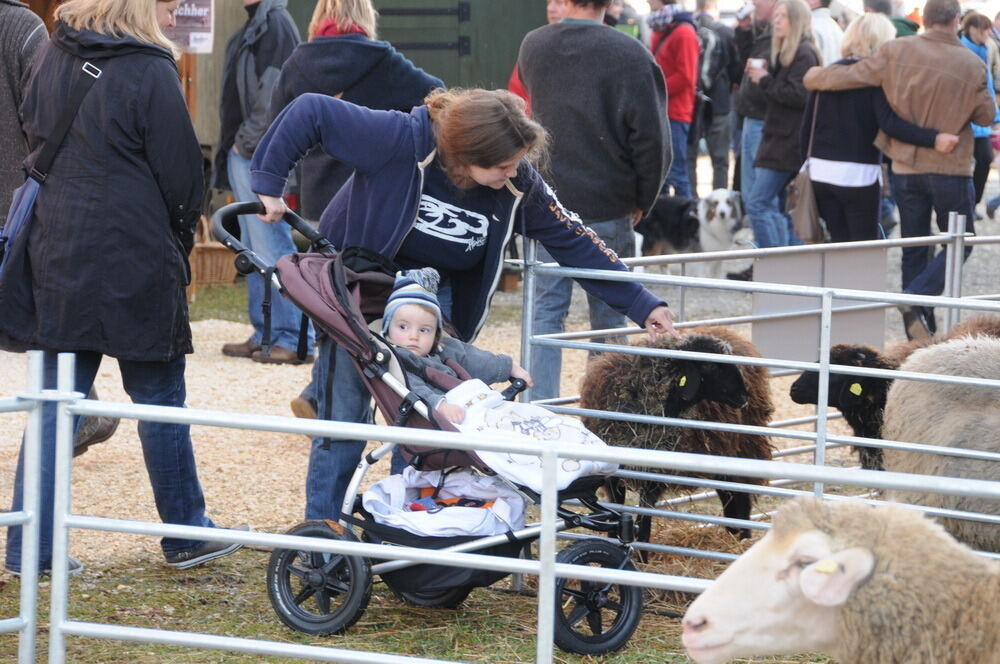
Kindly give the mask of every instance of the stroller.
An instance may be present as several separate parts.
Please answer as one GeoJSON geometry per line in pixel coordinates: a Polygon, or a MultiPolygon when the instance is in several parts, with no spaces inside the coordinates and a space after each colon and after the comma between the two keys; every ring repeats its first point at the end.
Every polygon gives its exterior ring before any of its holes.
{"type": "MultiPolygon", "coordinates": [[[[434,417],[434,412],[408,389],[407,379],[391,345],[367,327],[381,316],[393,284],[395,268],[384,256],[353,247],[337,252],[330,242],[294,213],[288,211],[283,219],[313,243],[311,253],[284,255],[274,267],[266,264],[238,241],[238,215],[264,212],[259,203],[236,203],[221,208],[213,217],[213,232],[219,241],[236,253],[236,269],[245,275],[255,271],[301,309],[331,339],[346,350],[385,420],[399,426],[458,431],[450,422],[434,417]]],[[[364,557],[278,548],[271,554],[267,572],[267,588],[273,609],[286,626],[306,634],[327,635],[344,632],[363,615],[370,598],[375,575],[402,601],[421,607],[456,608],[475,587],[486,587],[508,576],[508,572],[401,561],[376,562],[364,557]]],[[[642,588],[629,585],[557,578],[554,643],[567,652],[596,655],[622,649],[637,627],[642,613],[642,588]]],[[[398,446],[390,442],[363,457],[349,485],[339,524],[331,521],[307,521],[292,528],[287,534],[355,542],[359,541],[517,557],[538,537],[538,528],[526,527],[492,536],[426,536],[376,521],[357,493],[369,468],[398,446]]],[[[595,491],[604,484],[604,475],[584,475],[559,492],[558,529],[584,528],[610,535],[580,539],[560,551],[556,562],[634,571],[631,559],[634,524],[632,515],[600,506],[595,491]],[[563,504],[574,500],[574,511],[563,504]]],[[[504,483],[530,504],[541,504],[541,493],[501,478],[473,452],[398,444],[399,451],[410,466],[419,471],[441,471],[441,479],[451,468],[470,468],[504,483]]],[[[516,380],[503,394],[510,401],[525,385],[516,380]]]]}

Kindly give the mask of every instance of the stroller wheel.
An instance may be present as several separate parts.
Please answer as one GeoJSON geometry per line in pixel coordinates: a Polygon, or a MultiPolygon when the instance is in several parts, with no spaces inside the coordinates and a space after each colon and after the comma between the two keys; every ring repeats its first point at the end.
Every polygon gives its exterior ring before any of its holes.
{"type": "MultiPolygon", "coordinates": [[[[625,646],[639,624],[642,610],[642,589],[636,586],[563,578],[556,578],[556,605],[554,627],[554,642],[564,651],[587,655],[599,655],[619,650],[625,646]]],[[[556,562],[612,569],[635,570],[634,566],[626,559],[626,553],[619,545],[603,538],[588,538],[561,550],[556,562]]]]}
{"type": "MultiPolygon", "coordinates": [[[[307,634],[326,635],[343,632],[358,620],[367,606],[371,595],[371,577],[370,564],[367,558],[333,553],[283,549],[275,549],[270,558],[267,571],[267,586],[271,604],[281,621],[290,628],[307,634]]],[[[327,523],[320,521],[308,521],[295,526],[286,534],[357,542],[357,538],[348,529],[339,535],[327,523]]]]}
{"type": "Polygon", "coordinates": [[[397,591],[390,586],[391,591],[408,604],[419,607],[434,608],[443,608],[454,609],[461,605],[473,589],[473,586],[462,586],[438,591],[422,592],[411,592],[397,591]]]}

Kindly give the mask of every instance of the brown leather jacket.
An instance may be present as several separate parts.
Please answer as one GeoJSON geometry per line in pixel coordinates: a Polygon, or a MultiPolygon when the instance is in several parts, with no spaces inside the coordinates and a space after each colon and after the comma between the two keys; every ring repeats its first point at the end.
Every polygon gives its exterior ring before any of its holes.
{"type": "Polygon", "coordinates": [[[969,122],[988,126],[992,124],[995,112],[995,102],[988,92],[985,65],[952,34],[934,29],[915,36],[896,39],[885,44],[874,54],[852,65],[837,65],[811,69],[804,78],[805,87],[811,90],[840,90],[881,85],[891,106],[901,118],[917,125],[959,135],[959,143],[949,155],[892,139],[880,130],[874,144],[893,160],[893,172],[908,174],[923,173],[946,175],[971,176],[973,171],[973,136],[969,122]]]}

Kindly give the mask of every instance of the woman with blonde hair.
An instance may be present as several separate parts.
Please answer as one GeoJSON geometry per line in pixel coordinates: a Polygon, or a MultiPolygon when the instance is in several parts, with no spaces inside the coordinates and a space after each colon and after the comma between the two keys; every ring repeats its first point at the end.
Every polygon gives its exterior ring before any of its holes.
{"type": "MultiPolygon", "coordinates": [[[[87,394],[105,354],[117,360],[125,390],[136,404],[183,407],[185,400],[185,355],[192,352],[185,288],[191,274],[187,263],[203,193],[202,155],[182,94],[173,45],[160,28],[171,25],[178,1],[124,0],[70,0],[56,9],[55,31],[32,65],[21,109],[29,150],[25,170],[31,170],[80,89],[86,91],[40,187],[31,219],[10,250],[0,281],[0,348],[8,351],[45,350],[45,388],[56,388],[56,352],[76,353],[75,390],[87,394]],[[91,77],[89,89],[77,86],[91,77]]],[[[163,522],[189,526],[214,527],[207,517],[188,425],[140,421],[138,431],[156,508],[163,522]]],[[[51,571],[55,450],[55,404],[43,406],[39,571],[51,571]]],[[[167,565],[183,570],[235,551],[241,545],[167,537],[160,541],[167,565]]],[[[8,529],[5,566],[10,573],[21,574],[22,530],[17,526],[8,529]]],[[[12,510],[22,509],[24,484],[22,448],[15,477],[12,510]]],[[[70,558],[68,572],[79,572],[83,564],[70,558]]]]}
{"type": "MultiPolygon", "coordinates": [[[[807,163],[819,211],[833,242],[870,240],[879,238],[882,155],[874,144],[878,131],[902,141],[947,152],[957,143],[958,136],[916,126],[900,118],[889,105],[880,86],[859,89],[811,94],[802,120],[800,144],[807,163]],[[815,132],[811,131],[815,112],[815,132]]],[[[843,59],[835,64],[851,65],[871,55],[883,44],[895,38],[895,28],[889,19],[878,13],[866,13],[852,21],[845,32],[841,48],[843,59]]]]}
{"type": "MultiPolygon", "coordinates": [[[[991,62],[991,44],[995,50],[993,24],[988,17],[975,11],[969,11],[963,16],[959,35],[961,42],[986,64],[987,85],[991,97],[996,98],[995,82],[991,62]]],[[[991,139],[992,127],[972,124],[974,140],[974,169],[973,174],[974,196],[974,204],[978,205],[982,199],[994,155],[991,139]]],[[[1000,122],[1000,111],[994,117],[993,125],[1000,122]]]]}
{"type": "MultiPolygon", "coordinates": [[[[558,263],[574,267],[626,271],[618,256],[556,198],[533,164],[545,152],[545,129],[524,114],[524,101],[506,90],[435,90],[409,113],[373,110],[325,95],[304,94],[288,106],[267,131],[253,157],[253,187],[266,207],[265,221],[277,221],[286,209],[281,197],[291,167],[309,150],[318,147],[354,169],[354,177],[336,194],[321,216],[319,230],[337,247],[361,246],[394,260],[400,269],[434,267],[441,277],[437,300],[460,341],[472,341],[483,326],[500,274],[505,249],[515,232],[540,241],[558,263]]],[[[314,439],[307,478],[306,519],[337,519],[348,483],[365,445],[361,441],[314,439]]],[[[655,334],[673,334],[672,314],[664,301],[633,281],[579,280],[589,293],[655,334]]],[[[338,421],[365,422],[371,411],[370,398],[362,387],[347,353],[337,348],[332,377],[317,376],[319,403],[332,405],[321,415],[338,421]],[[325,398],[329,384],[336,400],[325,398]]],[[[317,366],[327,368],[332,343],[321,342],[317,366]]]]}
{"type": "Polygon", "coordinates": [[[812,37],[810,10],[803,0],[778,0],[772,15],[772,37],[770,61],[748,60],[745,73],[764,93],[767,103],[761,143],[754,162],[755,174],[752,190],[744,193],[746,197],[746,209],[754,232],[756,244],[761,248],[802,243],[792,231],[791,220],[783,209],[784,189],[801,165],[798,130],[807,98],[803,78],[808,68],[819,65],[819,56],[812,37]]]}

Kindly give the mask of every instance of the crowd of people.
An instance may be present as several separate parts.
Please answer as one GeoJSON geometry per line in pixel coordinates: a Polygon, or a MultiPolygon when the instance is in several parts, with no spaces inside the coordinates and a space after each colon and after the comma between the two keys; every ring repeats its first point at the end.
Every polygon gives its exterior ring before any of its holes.
{"type": "MultiPolygon", "coordinates": [[[[403,270],[435,269],[434,321],[402,316],[384,332],[403,347],[413,332],[418,356],[435,355],[442,318],[457,341],[472,342],[484,324],[506,249],[515,234],[540,241],[543,260],[575,267],[621,270],[634,248],[633,228],[660,196],[697,197],[694,168],[702,138],[711,157],[713,187],[741,190],[757,245],[766,248],[800,243],[785,210],[784,188],[803,167],[807,168],[832,241],[877,239],[886,204],[884,166],[887,162],[903,236],[925,235],[952,210],[965,215],[970,232],[991,161],[1000,32],[981,14],[962,15],[957,0],[926,0],[921,33],[909,18],[894,16],[888,0],[866,0],[867,13],[855,17],[829,0],[757,0],[739,12],[735,27],[723,23],[714,0],[697,0],[694,13],[671,0],[649,0],[650,15],[641,18],[624,0],[545,0],[548,23],[525,36],[507,90],[451,89],[379,39],[372,0],[318,0],[303,43],[283,0],[244,0],[247,20],[228,42],[221,82],[220,131],[211,185],[263,204],[265,213],[240,218],[241,240],[269,263],[295,250],[289,227],[279,222],[294,169],[303,213],[336,247],[359,246],[384,254],[403,270]]],[[[185,358],[192,350],[185,287],[191,277],[187,259],[204,198],[202,158],[179,83],[175,48],[162,30],[172,25],[179,0],[69,0],[57,8],[51,38],[38,18],[17,0],[0,0],[0,114],[18,120],[0,125],[0,202],[7,202],[64,121],[71,127],[41,185],[30,225],[10,244],[0,279],[0,349],[45,351],[45,387],[55,387],[55,352],[76,352],[76,390],[89,392],[103,355],[117,359],[125,389],[135,403],[182,407],[185,399],[185,358]],[[71,98],[76,83],[96,70],[98,82],[81,99],[71,98]]],[[[221,348],[229,356],[270,364],[314,362],[311,382],[292,403],[296,415],[354,422],[371,420],[371,401],[345,351],[311,328],[291,302],[274,297],[268,324],[262,313],[266,284],[253,274],[247,281],[251,335],[221,348]]],[[[140,421],[139,434],[159,517],[166,523],[209,527],[188,425],[140,421]]],[[[623,328],[626,317],[655,335],[675,333],[667,303],[636,283],[583,279],[593,329],[623,328]]],[[[305,491],[306,519],[336,519],[364,443],[316,437],[312,442],[305,491]]],[[[55,405],[43,407],[41,570],[51,569],[55,405]]],[[[916,246],[903,252],[903,288],[908,293],[936,295],[944,288],[944,254],[916,246]]],[[[572,281],[543,276],[537,282],[535,333],[561,332],[569,307],[572,281]]],[[[163,538],[165,563],[182,570],[234,552],[238,544],[163,538]]],[[[509,371],[532,382],[533,399],[558,397],[559,349],[537,348],[531,359],[535,381],[513,363],[509,371]]],[[[908,336],[923,337],[935,330],[933,311],[915,306],[903,311],[908,336]]],[[[21,527],[8,529],[5,568],[20,573],[21,527]]],[[[11,508],[21,509],[24,458],[19,460],[11,508]]],[[[93,444],[107,427],[77,443],[93,444]]]]}

